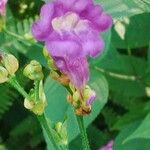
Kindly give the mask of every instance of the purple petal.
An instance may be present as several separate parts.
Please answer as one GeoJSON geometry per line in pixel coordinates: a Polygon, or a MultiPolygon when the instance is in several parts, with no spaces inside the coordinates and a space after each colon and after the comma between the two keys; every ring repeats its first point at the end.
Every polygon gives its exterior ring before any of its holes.
{"type": "Polygon", "coordinates": [[[5,13],[6,6],[7,0],[0,0],[0,15],[4,15],[5,13]]]}
{"type": "Polygon", "coordinates": [[[64,32],[63,35],[60,36],[56,33],[52,34],[46,42],[46,46],[51,55],[57,57],[72,57],[74,58],[83,56],[82,45],[81,45],[77,36],[71,33],[69,34],[64,32]],[[55,40],[52,39],[57,39],[55,40]]]}
{"type": "Polygon", "coordinates": [[[113,150],[113,141],[110,141],[109,143],[101,148],[99,149],[102,150],[113,150]]]}
{"type": "Polygon", "coordinates": [[[87,33],[83,34],[80,35],[80,37],[82,41],[82,45],[84,53],[86,53],[87,56],[95,57],[103,50],[104,46],[104,42],[100,36],[98,32],[94,31],[91,30],[93,29],[89,29],[87,33]]]}
{"type": "Polygon", "coordinates": [[[100,32],[104,32],[105,31],[112,26],[112,17],[109,15],[105,13],[101,13],[103,14],[101,16],[97,16],[93,21],[94,21],[95,25],[100,32]]]}
{"type": "Polygon", "coordinates": [[[41,17],[39,20],[34,23],[33,22],[32,29],[32,33],[35,38],[40,41],[45,41],[43,40],[47,39],[50,34],[52,29],[51,25],[51,21],[54,11],[54,5],[51,3],[50,3],[43,5],[43,7],[41,9],[40,17],[41,17]]]}
{"type": "Polygon", "coordinates": [[[64,73],[68,75],[72,83],[73,84],[74,84],[76,88],[80,89],[83,88],[83,87],[86,83],[89,77],[88,63],[87,62],[86,58],[78,58],[72,59],[68,58],[54,57],[53,57],[55,61],[58,68],[64,73]]]}
{"type": "Polygon", "coordinates": [[[68,71],[68,73],[70,77],[71,82],[79,89],[80,89],[84,86],[87,81],[89,77],[88,63],[87,62],[86,58],[77,58],[79,59],[69,60],[67,63],[69,73],[68,71]]]}
{"type": "Polygon", "coordinates": [[[92,1],[90,0],[79,0],[75,2],[72,9],[76,12],[80,13],[81,12],[85,10],[91,3],[92,5],[92,1]]]}
{"type": "Polygon", "coordinates": [[[81,53],[80,48],[81,50],[80,45],[79,46],[76,42],[72,41],[67,41],[63,40],[65,41],[51,41],[46,43],[47,48],[50,52],[52,56],[62,57],[60,56],[69,57],[67,56],[72,57],[74,56],[75,57],[79,55],[80,55],[80,51],[81,53]]]}

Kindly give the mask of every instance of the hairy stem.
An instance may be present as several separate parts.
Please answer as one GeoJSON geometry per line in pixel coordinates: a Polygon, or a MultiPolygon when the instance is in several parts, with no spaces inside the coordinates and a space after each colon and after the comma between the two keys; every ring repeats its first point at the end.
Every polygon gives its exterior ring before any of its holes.
{"type": "Polygon", "coordinates": [[[54,139],[53,134],[53,130],[49,124],[49,123],[46,118],[44,114],[40,116],[37,116],[38,119],[41,125],[45,130],[49,139],[50,140],[52,144],[55,149],[56,150],[60,150],[59,146],[57,145],[54,139]]]}
{"type": "Polygon", "coordinates": [[[8,83],[16,89],[23,97],[28,99],[29,101],[30,99],[30,98],[28,94],[27,93],[19,83],[17,80],[15,75],[14,75],[9,78],[8,83]]]}
{"type": "Polygon", "coordinates": [[[86,130],[84,126],[83,116],[78,116],[76,115],[77,120],[80,131],[82,141],[83,149],[84,150],[90,150],[90,147],[87,135],[86,130]]]}

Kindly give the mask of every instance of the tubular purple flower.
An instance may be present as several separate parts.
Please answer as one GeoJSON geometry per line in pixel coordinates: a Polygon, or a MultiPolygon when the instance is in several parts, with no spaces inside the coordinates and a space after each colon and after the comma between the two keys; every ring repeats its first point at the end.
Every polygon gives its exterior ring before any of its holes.
{"type": "Polygon", "coordinates": [[[32,31],[33,35],[36,39],[40,41],[44,41],[47,49],[52,57],[56,62],[57,67],[62,71],[68,75],[72,83],[78,88],[82,88],[87,81],[89,77],[87,61],[87,57],[95,57],[100,54],[104,47],[104,42],[101,37],[100,33],[105,31],[112,26],[112,17],[105,13],[100,5],[94,5],[93,0],[53,0],[52,2],[48,2],[41,8],[40,19],[34,23],[33,23],[32,27],[32,31]]]}
{"type": "Polygon", "coordinates": [[[0,0],[0,14],[1,16],[5,15],[5,12],[7,0],[0,0]]]}

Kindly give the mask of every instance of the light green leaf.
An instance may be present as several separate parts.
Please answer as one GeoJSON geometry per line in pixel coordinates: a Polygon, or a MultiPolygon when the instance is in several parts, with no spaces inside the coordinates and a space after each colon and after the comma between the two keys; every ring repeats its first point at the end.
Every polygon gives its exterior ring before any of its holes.
{"type": "Polygon", "coordinates": [[[119,134],[116,139],[114,143],[113,150],[149,150],[150,146],[150,141],[149,139],[145,139],[141,138],[142,139],[137,139],[131,140],[125,143],[124,144],[124,140],[134,132],[137,128],[141,122],[139,121],[137,122],[135,122],[125,127],[119,134]]]}
{"type": "Polygon", "coordinates": [[[150,139],[150,115],[149,113],[146,117],[135,131],[128,137],[124,140],[125,143],[133,139],[142,138],[146,139],[150,139]]]}
{"type": "Polygon", "coordinates": [[[133,1],[129,0],[95,0],[95,1],[103,6],[105,10],[106,11],[112,15],[114,19],[115,18],[118,18],[127,16],[130,17],[134,15],[143,13],[148,11],[150,9],[146,10],[148,9],[144,7],[146,9],[142,9],[144,8],[136,2],[138,0],[131,0],[133,1]]]}

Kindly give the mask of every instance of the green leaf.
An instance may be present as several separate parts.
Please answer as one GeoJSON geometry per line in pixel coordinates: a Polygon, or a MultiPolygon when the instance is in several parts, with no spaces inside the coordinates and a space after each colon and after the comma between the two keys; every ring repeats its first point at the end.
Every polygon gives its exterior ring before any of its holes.
{"type": "Polygon", "coordinates": [[[134,48],[143,47],[148,45],[150,40],[150,32],[149,23],[150,13],[145,13],[141,14],[134,16],[130,18],[128,18],[128,23],[124,23],[126,22],[126,19],[117,20],[117,21],[114,25],[114,29],[112,31],[112,41],[115,47],[124,49],[125,47],[126,49],[131,48],[129,49],[134,48]],[[123,31],[124,29],[124,35],[122,35],[123,31]],[[137,37],[137,33],[138,31],[138,35],[137,37]]]}
{"type": "Polygon", "coordinates": [[[63,121],[63,120],[65,116],[65,114],[68,108],[69,104],[68,104],[66,99],[67,93],[66,89],[57,82],[53,80],[49,77],[48,77],[45,83],[44,88],[45,86],[45,91],[48,102],[48,106],[46,110],[46,116],[49,118],[55,123],[59,121],[63,121]]]}
{"type": "Polygon", "coordinates": [[[123,129],[119,134],[116,139],[114,143],[113,150],[134,150],[132,149],[137,150],[149,150],[150,144],[150,140],[141,138],[142,139],[137,139],[131,140],[125,143],[124,144],[124,140],[134,132],[139,125],[140,123],[140,121],[136,122],[135,122],[131,124],[130,124],[123,129]]]}
{"type": "MultiPolygon", "coordinates": [[[[130,102],[130,106],[126,106],[126,107],[130,107],[130,108],[129,112],[128,112],[122,116],[120,116],[120,117],[113,126],[112,128],[116,130],[120,130],[121,129],[128,124],[133,122],[134,121],[144,118],[149,112],[150,110],[150,102],[145,103],[141,102],[143,103],[138,103],[137,98],[135,101],[131,102],[130,102]],[[136,102],[136,107],[135,105],[136,102]],[[133,103],[135,104],[132,104],[133,103]]],[[[129,100],[131,101],[133,100],[129,100]]]]}
{"type": "Polygon", "coordinates": [[[143,10],[143,6],[142,8],[140,7],[141,5],[139,7],[138,3],[134,2],[137,0],[113,0],[114,1],[110,0],[95,0],[95,1],[103,6],[105,10],[106,11],[112,15],[114,19],[115,18],[119,18],[122,17],[127,16],[129,17],[134,15],[143,13],[148,11],[147,8],[143,10]]]}
{"type": "Polygon", "coordinates": [[[150,115],[149,113],[139,126],[130,136],[126,138],[124,142],[127,142],[133,139],[142,138],[146,139],[150,139],[150,115]]]}

